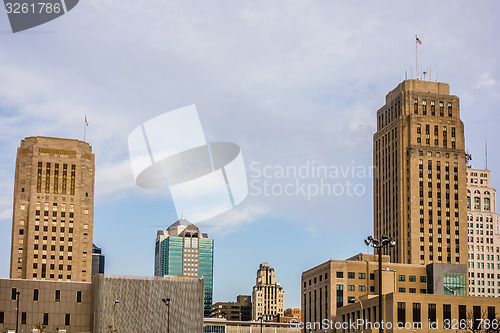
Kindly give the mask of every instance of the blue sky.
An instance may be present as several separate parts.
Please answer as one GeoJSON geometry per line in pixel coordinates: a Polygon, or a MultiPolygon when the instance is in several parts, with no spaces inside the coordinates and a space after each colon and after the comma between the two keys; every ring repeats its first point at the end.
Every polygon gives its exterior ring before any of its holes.
{"type": "MultiPolygon", "coordinates": [[[[488,162],[494,186],[500,183],[498,144],[500,140],[498,108],[500,104],[498,42],[500,31],[497,15],[500,6],[497,2],[441,1],[364,1],[358,2],[324,1],[139,1],[85,0],[65,15],[49,23],[25,32],[12,35],[5,11],[0,10],[0,225],[0,276],[7,278],[9,269],[13,181],[16,148],[23,137],[40,135],[82,139],[84,114],[88,117],[87,139],[96,154],[96,181],[94,242],[105,252],[109,274],[153,275],[154,241],[157,228],[167,227],[178,218],[168,193],[142,189],[135,186],[128,157],[127,136],[136,126],[162,113],[195,103],[208,141],[232,141],[240,146],[251,181],[251,164],[274,169],[303,166],[309,162],[319,166],[369,168],[372,162],[372,138],[375,131],[375,112],[384,102],[386,93],[404,79],[405,73],[415,72],[415,33],[423,41],[419,49],[419,63],[432,74],[432,79],[450,83],[452,93],[460,97],[468,150],[474,154],[473,166],[484,167],[484,142],[488,139],[488,162]]],[[[303,195],[250,195],[235,209],[198,225],[215,239],[214,301],[232,301],[239,294],[250,294],[259,264],[265,261],[276,269],[277,278],[286,290],[286,307],[300,307],[300,273],[331,258],[342,259],[367,250],[362,240],[372,232],[372,177],[347,176],[327,179],[329,184],[343,186],[349,181],[365,191],[360,195],[318,195],[308,198],[303,195]]],[[[266,180],[277,187],[298,181],[292,177],[279,178],[275,175],[266,180]]],[[[298,180],[307,184],[317,184],[318,179],[307,177],[298,180]]]]}

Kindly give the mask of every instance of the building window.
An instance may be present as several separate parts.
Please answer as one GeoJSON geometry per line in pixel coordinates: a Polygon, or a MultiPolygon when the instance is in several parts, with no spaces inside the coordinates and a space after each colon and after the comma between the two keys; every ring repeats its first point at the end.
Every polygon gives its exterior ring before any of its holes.
{"type": "Polygon", "coordinates": [[[11,300],[16,300],[17,298],[17,288],[12,288],[11,293],[11,300]]]}
{"type": "Polygon", "coordinates": [[[21,315],[21,323],[22,325],[26,325],[26,319],[27,315],[26,312],[22,312],[21,315]]]}
{"type": "Polygon", "coordinates": [[[416,323],[420,323],[421,321],[421,304],[419,303],[413,303],[413,308],[412,306],[413,314],[413,322],[416,323]]]}
{"type": "Polygon", "coordinates": [[[404,282],[405,280],[405,275],[399,275],[398,278],[398,280],[404,282]]]}
{"type": "Polygon", "coordinates": [[[77,294],[76,301],[77,303],[81,303],[82,301],[82,291],[77,291],[77,292],[76,296],[77,294]]]}
{"type": "Polygon", "coordinates": [[[428,304],[428,318],[429,322],[433,323],[436,322],[436,304],[428,304]]]}
{"type": "Polygon", "coordinates": [[[4,312],[0,312],[0,324],[4,324],[4,312]]]}
{"type": "Polygon", "coordinates": [[[66,314],[65,317],[65,326],[70,326],[70,316],[71,318],[70,314],[66,314]]]}
{"type": "Polygon", "coordinates": [[[355,279],[355,272],[348,272],[348,278],[351,279],[355,279]]]}
{"type": "Polygon", "coordinates": [[[401,293],[405,293],[406,292],[406,288],[399,288],[399,292],[401,293]]]}
{"type": "Polygon", "coordinates": [[[358,278],[361,279],[366,279],[366,273],[358,273],[358,278]]]}
{"type": "Polygon", "coordinates": [[[398,302],[397,305],[397,317],[398,323],[406,323],[406,304],[403,302],[398,302]]]}
{"type": "Polygon", "coordinates": [[[48,325],[49,323],[49,315],[48,313],[44,313],[43,318],[43,325],[48,325]]]}
{"type": "Polygon", "coordinates": [[[33,301],[38,301],[39,299],[39,289],[34,289],[33,294],[33,301]]]}
{"type": "Polygon", "coordinates": [[[348,285],[348,291],[355,291],[355,286],[353,285],[348,285]]]}
{"type": "Polygon", "coordinates": [[[409,278],[409,282],[416,282],[416,276],[410,275],[409,278]]]}
{"type": "Polygon", "coordinates": [[[446,320],[451,321],[451,304],[443,304],[443,320],[446,320]]]}
{"type": "Polygon", "coordinates": [[[459,305],[458,308],[459,317],[459,321],[466,321],[467,319],[466,306],[464,305],[459,305]]]}
{"type": "Polygon", "coordinates": [[[358,289],[360,292],[365,292],[366,290],[366,286],[362,285],[360,285],[359,284],[358,289]]]}
{"type": "Polygon", "coordinates": [[[59,290],[55,290],[55,302],[60,302],[60,297],[61,291],[59,290]]]}
{"type": "Polygon", "coordinates": [[[409,293],[416,293],[416,288],[409,288],[409,293]]]}

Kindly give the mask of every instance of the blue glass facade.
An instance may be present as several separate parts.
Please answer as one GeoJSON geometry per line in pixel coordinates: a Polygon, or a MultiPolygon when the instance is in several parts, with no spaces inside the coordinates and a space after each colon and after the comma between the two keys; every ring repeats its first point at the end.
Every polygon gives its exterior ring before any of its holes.
{"type": "Polygon", "coordinates": [[[205,286],[204,293],[204,313],[205,317],[210,317],[211,307],[212,303],[213,287],[213,256],[214,244],[212,239],[200,239],[199,244],[199,277],[204,279],[205,286]]]}
{"type": "Polygon", "coordinates": [[[207,238],[207,234],[200,234],[198,229],[194,225],[190,224],[184,228],[186,223],[185,219],[180,227],[178,222],[166,231],[159,231],[156,244],[155,253],[155,276],[172,275],[184,275],[192,277],[197,277],[204,280],[204,316],[209,318],[211,310],[213,290],[213,272],[214,240],[207,238]]]}

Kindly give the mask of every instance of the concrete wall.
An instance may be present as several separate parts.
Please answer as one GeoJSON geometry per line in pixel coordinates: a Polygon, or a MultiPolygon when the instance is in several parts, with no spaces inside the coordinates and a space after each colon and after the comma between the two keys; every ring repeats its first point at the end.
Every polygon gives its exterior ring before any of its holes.
{"type": "Polygon", "coordinates": [[[107,332],[108,326],[112,325],[119,333],[138,332],[166,332],[169,319],[168,309],[162,299],[170,298],[169,312],[170,316],[170,332],[184,333],[202,332],[203,322],[203,280],[181,276],[143,277],[107,276],[99,274],[94,277],[93,281],[94,333],[100,333],[107,332]],[[120,302],[115,304],[116,299],[120,302]]]}

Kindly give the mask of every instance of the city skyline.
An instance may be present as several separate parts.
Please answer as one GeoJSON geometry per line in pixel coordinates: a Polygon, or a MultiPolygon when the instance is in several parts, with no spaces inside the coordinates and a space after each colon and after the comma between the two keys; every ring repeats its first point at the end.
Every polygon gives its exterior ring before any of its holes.
{"type": "MultiPolygon", "coordinates": [[[[244,4],[237,2],[223,6],[214,2],[194,6],[169,3],[151,5],[144,13],[138,4],[126,3],[122,5],[92,2],[79,4],[71,14],[25,33],[0,35],[6,46],[0,55],[0,69],[5,77],[0,84],[0,117],[2,165],[0,172],[0,250],[10,254],[15,152],[20,140],[28,136],[46,136],[83,139],[85,113],[88,119],[87,140],[96,154],[96,187],[94,240],[107,256],[106,272],[118,274],[152,275],[155,232],[178,219],[168,194],[147,192],[135,187],[127,152],[126,137],[131,130],[145,121],[168,110],[196,103],[211,140],[234,142],[241,146],[250,181],[259,189],[264,189],[263,180],[283,186],[294,181],[293,177],[257,177],[265,167],[300,167],[309,162],[319,166],[360,167],[369,168],[372,163],[372,136],[376,129],[376,112],[384,103],[384,96],[408,75],[415,63],[415,33],[420,37],[419,62],[441,81],[450,84],[452,94],[460,97],[461,116],[465,126],[466,149],[474,155],[473,167],[484,168],[484,141],[497,142],[500,135],[495,129],[499,119],[494,107],[498,104],[498,64],[495,39],[500,28],[494,13],[499,5],[492,1],[476,4],[457,2],[454,7],[424,1],[418,4],[379,3],[362,6],[301,2],[244,4]],[[132,242],[140,245],[138,249],[128,246],[132,242]],[[110,11],[116,19],[109,22],[110,11]],[[121,36],[111,40],[106,36],[121,36]]],[[[269,262],[280,274],[280,281],[287,292],[286,308],[300,305],[300,273],[331,258],[347,258],[359,252],[368,252],[361,241],[373,231],[372,178],[340,177],[329,182],[343,184],[346,180],[362,185],[365,191],[363,195],[317,195],[309,199],[302,194],[270,196],[252,194],[236,209],[199,225],[216,240],[214,259],[214,302],[232,300],[237,295],[250,293],[258,263],[269,262]],[[238,280],[225,276],[231,268],[242,274],[238,280]]],[[[492,188],[500,183],[498,148],[490,143],[488,165],[492,172],[492,188]]],[[[9,277],[9,255],[0,257],[0,277],[9,277]]],[[[305,184],[318,184],[314,177],[302,177],[305,184]]],[[[1,19],[0,30],[9,31],[7,20],[1,19]]]]}

